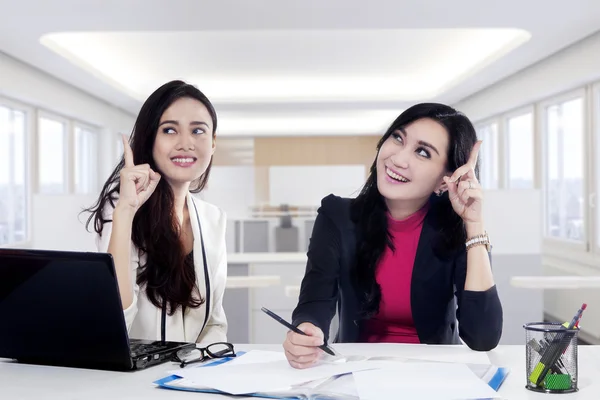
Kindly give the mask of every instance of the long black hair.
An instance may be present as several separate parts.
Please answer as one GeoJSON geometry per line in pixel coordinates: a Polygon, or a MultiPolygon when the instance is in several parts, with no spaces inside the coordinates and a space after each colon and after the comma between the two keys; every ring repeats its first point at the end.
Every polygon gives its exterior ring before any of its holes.
{"type": "MultiPolygon", "coordinates": [[[[353,200],[351,208],[351,218],[356,225],[359,238],[356,261],[352,273],[353,281],[361,300],[361,317],[368,318],[378,313],[381,296],[380,287],[375,278],[377,266],[386,246],[393,248],[387,222],[387,205],[377,186],[377,156],[371,167],[369,176],[359,195],[353,200]]],[[[377,144],[377,153],[392,133],[418,120],[426,118],[433,120],[444,126],[449,136],[447,171],[452,172],[467,162],[473,147],[477,140],[476,132],[471,122],[465,115],[446,105],[435,103],[421,103],[413,106],[401,113],[391,125],[377,144]]],[[[465,244],[466,233],[462,218],[453,211],[447,192],[439,196],[432,194],[428,214],[436,224],[437,236],[434,243],[434,250],[439,257],[446,257],[465,244]]],[[[475,169],[475,175],[479,177],[478,165],[475,169]]]]}
{"type": "MultiPolygon", "coordinates": [[[[140,266],[136,280],[140,286],[144,285],[147,296],[153,305],[160,308],[163,302],[167,303],[170,316],[180,307],[196,308],[205,303],[198,291],[193,263],[184,253],[184,249],[180,241],[180,229],[174,209],[174,193],[165,179],[161,179],[155,191],[136,213],[133,221],[132,240],[135,246],[147,256],[147,263],[140,266]]],[[[179,80],[175,80],[165,84],[152,93],[142,106],[136,120],[130,141],[135,165],[148,163],[154,171],[158,170],[152,155],[157,132],[161,117],[168,107],[180,98],[189,98],[196,99],[204,105],[210,114],[213,125],[213,139],[216,134],[217,122],[216,111],[207,97],[196,87],[179,80]]],[[[108,205],[114,208],[120,189],[120,172],[125,165],[122,157],[104,185],[96,203],[86,211],[92,213],[87,221],[87,229],[94,220],[94,229],[101,237],[104,224],[113,221],[103,218],[103,212],[108,205]]],[[[212,157],[205,172],[189,186],[191,193],[198,193],[206,186],[212,165],[212,157]]]]}

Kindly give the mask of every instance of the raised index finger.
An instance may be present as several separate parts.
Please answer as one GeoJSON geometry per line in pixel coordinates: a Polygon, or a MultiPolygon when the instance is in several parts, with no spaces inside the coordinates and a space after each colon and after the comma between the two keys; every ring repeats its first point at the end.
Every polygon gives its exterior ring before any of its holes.
{"type": "Polygon", "coordinates": [[[450,182],[454,182],[458,181],[461,177],[469,172],[469,170],[474,170],[476,166],[480,147],[481,147],[482,141],[478,140],[474,145],[472,149],[467,163],[457,168],[449,179],[450,182]]]}
{"type": "Polygon", "coordinates": [[[470,154],[469,158],[468,163],[471,167],[471,168],[475,168],[477,162],[479,150],[481,146],[482,142],[481,140],[478,140],[473,147],[470,154]]]}
{"type": "Polygon", "coordinates": [[[125,167],[132,167],[134,166],[133,153],[126,136],[123,134],[120,136],[122,137],[124,156],[124,161],[125,167]]]}

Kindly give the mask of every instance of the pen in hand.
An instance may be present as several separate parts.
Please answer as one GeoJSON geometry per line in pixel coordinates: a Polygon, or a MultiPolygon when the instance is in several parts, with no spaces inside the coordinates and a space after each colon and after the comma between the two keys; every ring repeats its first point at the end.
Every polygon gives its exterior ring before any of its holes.
{"type": "MultiPolygon", "coordinates": [[[[274,319],[292,331],[301,335],[308,336],[307,334],[295,326],[289,323],[279,316],[271,311],[264,307],[261,307],[261,310],[274,319]]],[[[324,344],[318,347],[325,352],[331,356],[335,356],[335,352],[330,348],[324,344]]]]}

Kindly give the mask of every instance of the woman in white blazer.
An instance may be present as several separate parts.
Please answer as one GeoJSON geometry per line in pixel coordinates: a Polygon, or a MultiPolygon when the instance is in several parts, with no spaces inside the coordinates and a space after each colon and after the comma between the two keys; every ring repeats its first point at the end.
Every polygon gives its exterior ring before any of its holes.
{"type": "Polygon", "coordinates": [[[95,205],[88,210],[92,213],[87,224],[94,220],[98,251],[111,253],[114,259],[118,283],[126,322],[130,337],[140,339],[204,343],[226,342],[227,323],[222,304],[227,274],[225,238],[226,215],[220,209],[192,196],[204,189],[209,176],[215,145],[217,118],[215,110],[206,96],[193,86],[181,81],[172,81],[158,88],[146,101],[139,112],[131,138],[131,143],[123,136],[124,156],[107,181],[95,205]]]}

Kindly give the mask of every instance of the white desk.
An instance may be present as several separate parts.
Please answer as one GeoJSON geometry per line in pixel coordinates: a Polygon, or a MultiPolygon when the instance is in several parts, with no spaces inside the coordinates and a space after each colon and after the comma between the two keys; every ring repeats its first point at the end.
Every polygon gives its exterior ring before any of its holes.
{"type": "Polygon", "coordinates": [[[306,264],[307,260],[306,252],[282,252],[278,253],[272,252],[259,252],[255,253],[227,253],[227,260],[228,264],[284,264],[295,263],[306,264]]]}
{"type": "Polygon", "coordinates": [[[510,281],[512,286],[521,288],[542,289],[572,289],[595,288],[600,288],[600,276],[513,276],[510,281]]]}
{"type": "MultiPolygon", "coordinates": [[[[115,400],[188,399],[226,399],[226,396],[179,392],[170,390],[158,389],[151,383],[155,380],[164,377],[166,371],[177,368],[172,364],[165,364],[141,371],[125,373],[28,365],[18,364],[10,361],[0,360],[0,399],[5,400],[19,399],[24,400],[73,400],[77,399],[100,400],[115,400]]],[[[511,372],[498,392],[506,399],[549,399],[552,395],[531,392],[525,388],[525,359],[524,346],[501,346],[487,354],[493,364],[509,367],[511,372]]],[[[557,395],[560,399],[597,400],[600,396],[600,346],[579,346],[579,392],[571,394],[557,395]]],[[[381,354],[402,356],[404,345],[394,346],[392,352],[389,345],[357,345],[348,344],[335,346],[345,354],[377,355],[381,354]]],[[[275,345],[237,345],[235,350],[246,350],[257,349],[281,351],[281,344],[275,345]]],[[[464,347],[464,351],[469,352],[468,348],[464,347]]]]}
{"type": "Polygon", "coordinates": [[[271,286],[279,284],[281,280],[280,276],[272,275],[264,275],[260,276],[227,276],[226,287],[228,289],[251,288],[259,288],[271,286]]]}

